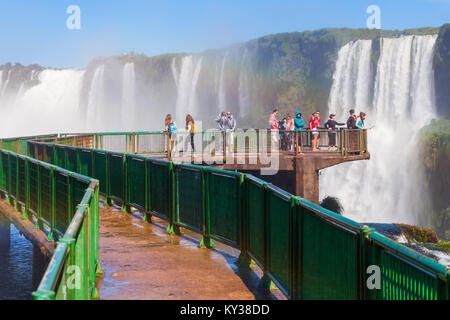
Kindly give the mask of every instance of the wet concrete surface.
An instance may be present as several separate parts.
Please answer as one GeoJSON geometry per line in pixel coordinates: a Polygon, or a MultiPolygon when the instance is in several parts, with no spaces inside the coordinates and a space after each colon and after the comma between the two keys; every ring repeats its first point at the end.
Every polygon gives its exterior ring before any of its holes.
{"type": "Polygon", "coordinates": [[[250,300],[285,299],[279,290],[272,290],[262,289],[258,286],[262,271],[257,267],[245,268],[237,268],[236,261],[239,255],[239,251],[215,241],[216,249],[198,248],[202,236],[188,230],[181,229],[182,235],[168,235],[166,231],[167,223],[153,216],[152,223],[144,222],[139,212],[127,213],[121,212],[118,207],[104,207],[101,203],[100,210],[100,232],[99,247],[100,263],[105,275],[97,280],[97,286],[101,299],[129,300],[127,299],[146,300],[250,300]]]}

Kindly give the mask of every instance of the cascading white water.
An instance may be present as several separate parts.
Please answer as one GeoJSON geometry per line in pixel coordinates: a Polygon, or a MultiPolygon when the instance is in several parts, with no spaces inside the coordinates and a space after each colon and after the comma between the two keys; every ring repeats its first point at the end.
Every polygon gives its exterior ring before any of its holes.
{"type": "Polygon", "coordinates": [[[106,115],[104,112],[105,98],[105,86],[104,73],[105,69],[104,65],[100,65],[95,71],[92,79],[90,88],[88,96],[87,111],[87,119],[89,119],[89,124],[93,123],[93,128],[89,127],[88,130],[93,130],[98,131],[100,126],[103,130],[103,120],[106,115]]]}
{"type": "Polygon", "coordinates": [[[226,99],[225,78],[225,72],[226,56],[224,56],[222,62],[219,80],[218,93],[218,111],[223,112],[227,111],[226,99]]]}
{"type": "Polygon", "coordinates": [[[242,63],[239,78],[239,105],[240,115],[243,117],[251,113],[251,104],[249,86],[249,77],[247,68],[248,58],[248,51],[249,50],[245,49],[242,60],[242,63]]]}
{"type": "Polygon", "coordinates": [[[136,108],[135,95],[135,68],[134,63],[126,63],[123,68],[122,81],[122,116],[123,130],[126,130],[128,128],[134,128],[136,121],[136,113],[135,106],[136,108]]]}
{"type": "Polygon", "coordinates": [[[70,70],[49,70],[42,71],[38,74],[39,84],[27,90],[23,89],[14,101],[8,102],[8,112],[3,112],[3,123],[0,129],[0,136],[6,137],[63,132],[67,132],[68,128],[73,131],[84,130],[82,123],[79,119],[78,111],[79,101],[84,71],[70,70]]]}
{"type": "Polygon", "coordinates": [[[7,76],[7,78],[4,84],[3,84],[0,96],[3,97],[4,97],[9,83],[10,81],[11,74],[11,70],[9,70],[7,76]]]}
{"type": "Polygon", "coordinates": [[[366,110],[372,104],[369,100],[370,95],[372,74],[370,64],[372,40],[359,40],[347,44],[341,48],[339,52],[330,95],[329,108],[330,112],[345,111],[341,116],[347,115],[348,109],[355,106],[362,110],[366,110]]]}
{"type": "MultiPolygon", "coordinates": [[[[177,86],[176,119],[180,123],[184,123],[184,120],[187,114],[191,114],[195,117],[198,113],[197,106],[196,93],[197,85],[202,65],[202,57],[186,56],[182,58],[180,71],[178,75],[174,61],[172,64],[172,70],[177,86]]],[[[179,128],[180,124],[178,124],[179,128]]]]}
{"type": "Polygon", "coordinates": [[[336,113],[338,120],[344,121],[347,117],[350,107],[367,113],[367,122],[376,125],[369,133],[369,150],[371,154],[371,160],[343,164],[324,170],[320,178],[320,194],[322,198],[328,195],[338,197],[343,204],[346,216],[361,222],[387,222],[422,223],[422,183],[417,169],[418,163],[418,152],[416,148],[417,132],[435,116],[432,59],[436,36],[403,36],[399,38],[381,38],[380,53],[374,87],[371,83],[369,43],[363,40],[348,44],[340,49],[329,102],[330,113],[336,113]],[[374,93],[373,102],[368,101],[373,86],[374,93]]]}

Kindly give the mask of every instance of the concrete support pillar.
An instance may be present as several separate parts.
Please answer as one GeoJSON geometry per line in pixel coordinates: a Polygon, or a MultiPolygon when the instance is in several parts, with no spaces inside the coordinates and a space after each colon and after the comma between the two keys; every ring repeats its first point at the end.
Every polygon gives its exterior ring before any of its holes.
{"type": "Polygon", "coordinates": [[[295,184],[296,182],[295,190],[296,190],[295,194],[307,200],[317,204],[319,203],[319,173],[316,169],[316,159],[312,158],[295,158],[295,184]]]}

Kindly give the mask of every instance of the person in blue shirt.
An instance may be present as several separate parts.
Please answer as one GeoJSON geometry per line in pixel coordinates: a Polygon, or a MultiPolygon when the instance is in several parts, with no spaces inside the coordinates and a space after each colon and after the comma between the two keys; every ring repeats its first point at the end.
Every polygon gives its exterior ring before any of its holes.
{"type": "Polygon", "coordinates": [[[365,129],[365,125],[364,120],[365,122],[366,114],[364,112],[360,112],[360,115],[358,119],[357,125],[357,129],[361,129],[361,130],[365,129]]]}
{"type": "Polygon", "coordinates": [[[302,150],[301,147],[302,145],[302,137],[301,130],[303,130],[305,123],[304,125],[304,121],[302,117],[302,113],[301,112],[297,110],[296,113],[296,115],[294,119],[295,134],[297,142],[298,149],[301,154],[302,150]]]}

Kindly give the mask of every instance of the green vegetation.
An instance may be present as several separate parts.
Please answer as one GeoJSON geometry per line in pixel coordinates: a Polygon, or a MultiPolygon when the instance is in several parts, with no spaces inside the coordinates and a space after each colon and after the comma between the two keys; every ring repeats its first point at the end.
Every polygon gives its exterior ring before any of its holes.
{"type": "Polygon", "coordinates": [[[450,92],[449,88],[450,80],[450,24],[445,24],[440,30],[436,42],[433,65],[434,64],[435,78],[436,103],[439,114],[450,119],[450,92]]]}
{"type": "Polygon", "coordinates": [[[440,241],[438,243],[433,245],[433,247],[441,250],[447,253],[448,254],[450,254],[450,242],[440,241]]]}
{"type": "Polygon", "coordinates": [[[435,232],[432,230],[425,228],[411,225],[403,224],[393,224],[402,230],[403,234],[405,234],[406,238],[407,238],[408,242],[413,243],[417,242],[424,243],[438,243],[438,238],[435,232]]]}
{"type": "Polygon", "coordinates": [[[437,120],[433,120],[431,124],[423,129],[421,132],[419,149],[420,151],[420,156],[425,177],[425,186],[430,196],[430,202],[428,205],[430,212],[427,214],[428,220],[426,224],[438,233],[439,237],[447,240],[450,239],[450,199],[449,195],[450,185],[450,172],[449,168],[450,160],[450,120],[443,118],[437,120]]]}

